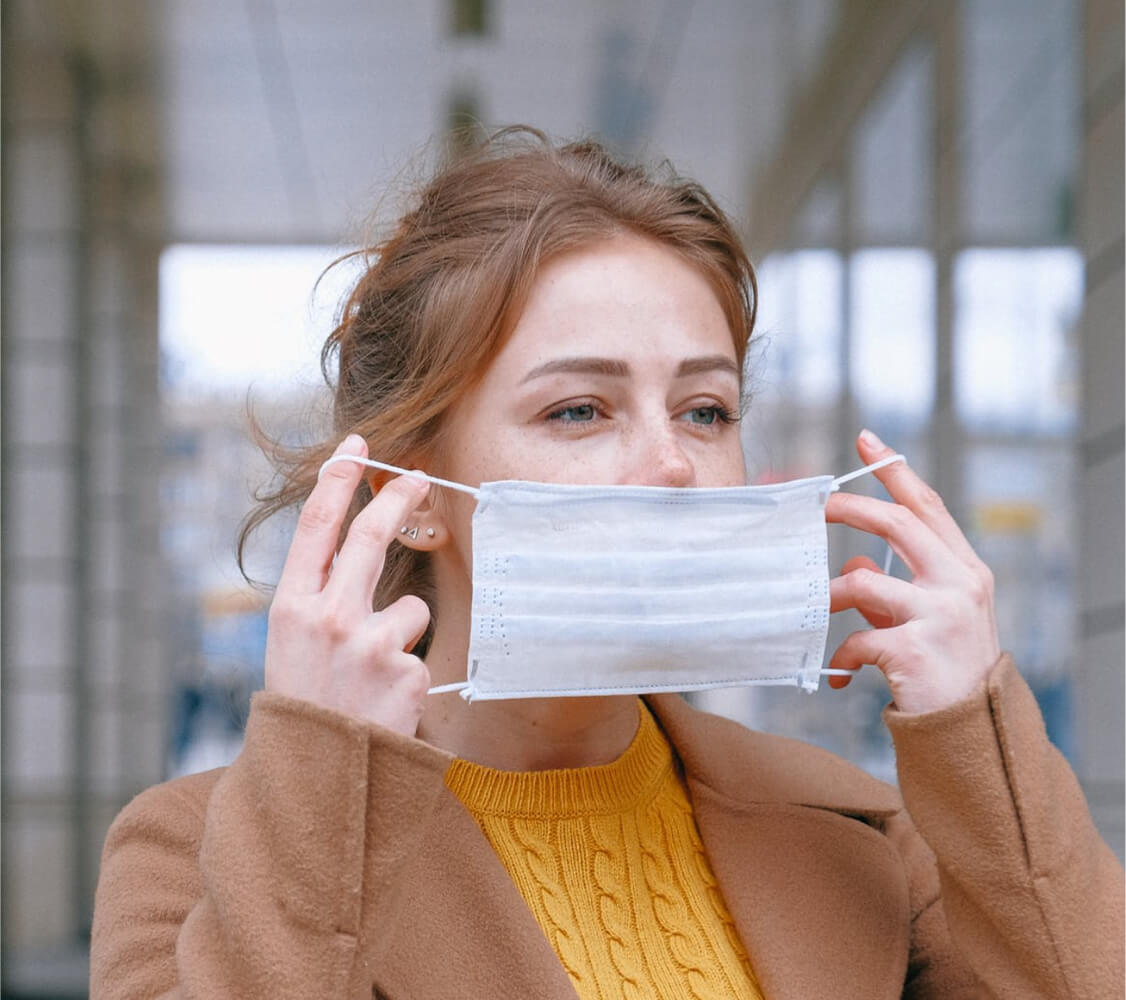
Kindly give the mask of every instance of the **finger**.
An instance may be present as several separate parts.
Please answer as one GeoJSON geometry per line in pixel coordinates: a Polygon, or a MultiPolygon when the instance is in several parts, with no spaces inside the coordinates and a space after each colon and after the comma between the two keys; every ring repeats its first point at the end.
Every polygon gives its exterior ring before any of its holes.
{"type": "Polygon", "coordinates": [[[329,580],[324,589],[325,593],[345,602],[359,600],[369,611],[376,584],[383,570],[387,548],[414,509],[428,496],[429,485],[425,480],[412,476],[398,476],[386,485],[353,520],[338,554],[329,580]]]}
{"type": "Polygon", "coordinates": [[[882,568],[877,565],[870,557],[859,555],[850,558],[843,564],[840,571],[840,575],[844,575],[856,569],[864,568],[883,572],[882,568]]]}
{"type": "Polygon", "coordinates": [[[390,657],[386,664],[388,672],[380,689],[379,708],[373,716],[373,721],[409,735],[414,735],[426,702],[428,692],[433,682],[429,669],[423,661],[410,653],[400,652],[390,657]]]}
{"type": "MultiPolygon", "coordinates": [[[[362,474],[362,466],[353,462],[337,462],[326,468],[302,508],[277,588],[279,595],[287,592],[304,594],[319,593],[327,580],[344,519],[362,474]]],[[[346,454],[367,457],[367,444],[361,436],[352,434],[346,437],[336,449],[334,455],[346,454]]]]}
{"type": "MultiPolygon", "coordinates": [[[[868,556],[854,556],[846,561],[841,568],[840,575],[844,575],[858,569],[867,569],[882,573],[886,572],[868,556]]],[[[891,627],[894,623],[891,619],[886,619],[879,616],[871,617],[862,610],[858,609],[872,627],[881,628],[891,627]]]]}
{"type": "MultiPolygon", "coordinates": [[[[908,508],[944,542],[962,562],[974,565],[980,560],[956,522],[947,509],[939,494],[920,477],[906,462],[894,462],[873,473],[896,502],[908,508]]],[[[871,431],[865,430],[858,437],[857,450],[865,465],[893,455],[894,451],[888,447],[871,431]]]]}
{"type": "Polygon", "coordinates": [[[860,565],[830,581],[830,611],[834,613],[848,609],[856,609],[875,627],[886,628],[912,620],[919,613],[920,589],[912,584],[885,574],[877,568],[860,565]]]}
{"type": "Polygon", "coordinates": [[[925,575],[930,578],[952,580],[965,570],[961,562],[932,530],[905,506],[857,494],[835,493],[829,499],[824,512],[828,523],[842,523],[884,538],[915,575],[925,575]]]}
{"type": "Polygon", "coordinates": [[[882,668],[888,648],[897,640],[896,629],[889,630],[860,630],[849,635],[840,645],[831,657],[829,664],[830,669],[839,669],[855,671],[867,663],[882,668]]]}
{"type": "MultiPolygon", "coordinates": [[[[866,662],[862,658],[858,660],[839,656],[839,649],[844,647],[844,642],[830,659],[828,665],[829,669],[850,671],[855,675],[866,662]]],[[[848,686],[852,680],[852,676],[830,675],[828,679],[829,686],[834,689],[842,689],[848,686]]],[[[867,632],[853,633],[863,635],[870,634],[867,632]]]]}
{"type": "MultiPolygon", "coordinates": [[[[828,676],[828,686],[834,689],[842,689],[848,686],[852,680],[852,676],[844,676],[837,674],[828,676]]],[[[859,668],[854,668],[853,673],[859,672],[859,668]]]]}
{"type": "Polygon", "coordinates": [[[389,640],[395,649],[401,650],[409,653],[424,634],[430,622],[430,610],[426,603],[415,595],[404,595],[374,616],[379,625],[387,630],[389,640]]]}

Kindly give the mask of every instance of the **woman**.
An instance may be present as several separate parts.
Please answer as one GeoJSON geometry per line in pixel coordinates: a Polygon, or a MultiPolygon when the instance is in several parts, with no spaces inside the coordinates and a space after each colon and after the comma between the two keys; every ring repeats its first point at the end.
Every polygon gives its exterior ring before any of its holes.
{"type": "MultiPolygon", "coordinates": [[[[831,584],[831,609],[857,608],[874,627],[849,637],[830,659],[843,672],[874,662],[887,676],[894,702],[884,715],[896,744],[903,796],[828,754],[693,711],[675,694],[473,701],[427,690],[465,679],[473,601],[472,498],[343,460],[320,469],[333,447],[303,453],[261,517],[295,501],[304,505],[270,613],[265,692],[255,697],[243,752],[230,768],[162,785],[141,795],[119,816],[107,840],[95,917],[92,960],[93,996],[681,997],[1112,996],[1121,991],[1121,869],[1095,833],[1073,775],[1047,741],[1032,697],[997,643],[989,575],[935,495],[904,463],[877,472],[893,501],[836,494],[825,516],[886,538],[912,571],[911,583],[886,576],[868,560],[853,560],[831,584]]],[[[729,221],[698,186],[619,165],[592,143],[555,148],[539,136],[507,133],[438,175],[370,262],[325,350],[338,356],[335,456],[372,457],[471,485],[502,480],[685,487],[735,486],[746,480],[738,429],[744,352],[754,321],[754,274],[729,221]]],[[[892,454],[867,432],[857,446],[866,464],[892,454]]]]}

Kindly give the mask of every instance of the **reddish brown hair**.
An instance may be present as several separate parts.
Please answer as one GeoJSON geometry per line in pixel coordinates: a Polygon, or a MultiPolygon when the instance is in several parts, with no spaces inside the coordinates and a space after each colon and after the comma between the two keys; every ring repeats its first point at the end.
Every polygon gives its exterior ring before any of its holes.
{"type": "MultiPolygon", "coordinates": [[[[506,128],[440,171],[420,192],[415,204],[384,242],[355,253],[367,264],[322,351],[322,369],[335,390],[333,440],[294,452],[270,449],[281,473],[276,487],[263,495],[243,526],[238,545],[241,562],[248,534],[275,512],[304,501],[339,439],[352,431],[366,437],[372,457],[394,464],[425,461],[440,440],[444,416],[484,372],[517,320],[541,265],[552,257],[629,231],[673,249],[705,276],[717,294],[732,333],[737,360],[742,367],[754,323],[757,296],[754,271],[731,222],[704,188],[665,169],[659,177],[639,166],[622,164],[593,140],[556,146],[534,128],[506,128]]],[[[377,607],[413,592],[433,605],[426,555],[392,545],[376,596],[377,607]]],[[[358,489],[347,522],[372,498],[367,485],[358,489]]],[[[429,636],[415,649],[424,654],[429,636]]]]}

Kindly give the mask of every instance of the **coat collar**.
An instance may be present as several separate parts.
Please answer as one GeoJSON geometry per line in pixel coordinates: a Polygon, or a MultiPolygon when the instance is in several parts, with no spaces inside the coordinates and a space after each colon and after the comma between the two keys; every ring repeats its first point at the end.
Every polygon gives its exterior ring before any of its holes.
{"type": "Polygon", "coordinates": [[[898,792],[830,752],[800,741],[754,731],[727,719],[693,708],[679,695],[652,695],[645,699],[676,751],[689,778],[736,804],[783,803],[824,809],[877,823],[899,812],[903,807],[898,792]]]}
{"type": "MultiPolygon", "coordinates": [[[[766,996],[772,1000],[813,1000],[842,997],[889,998],[901,996],[909,946],[909,905],[903,864],[885,837],[873,827],[900,809],[897,793],[827,752],[793,741],[750,732],[734,723],[693,709],[677,695],[646,699],[682,761],[700,833],[726,902],[766,996]]],[[[511,880],[468,812],[450,793],[440,799],[407,879],[412,896],[408,909],[375,965],[388,996],[533,996],[556,1000],[576,1000],[569,979],[511,880]]]]}

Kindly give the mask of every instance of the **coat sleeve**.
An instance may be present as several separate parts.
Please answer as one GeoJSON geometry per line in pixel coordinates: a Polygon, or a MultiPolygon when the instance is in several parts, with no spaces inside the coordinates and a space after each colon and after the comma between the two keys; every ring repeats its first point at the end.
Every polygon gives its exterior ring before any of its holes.
{"type": "Polygon", "coordinates": [[[1027,997],[1096,1000],[1122,997],[1124,953],[1123,878],[1122,866],[1095,830],[1079,784],[1066,762],[1048,740],[1035,699],[1008,656],[1002,656],[977,695],[939,712],[911,715],[889,708],[884,715],[895,744],[901,792],[911,818],[934,861],[917,852],[912,879],[918,883],[911,979],[905,995],[914,998],[965,996],[1027,997]],[[966,981],[970,969],[979,986],[966,981]]]}
{"type": "Polygon", "coordinates": [[[96,898],[91,950],[91,997],[95,1000],[148,997],[205,998],[370,997],[374,971],[367,966],[379,952],[378,942],[362,941],[363,929],[393,920],[403,893],[402,876],[442,792],[448,757],[431,747],[308,703],[265,692],[254,697],[242,752],[206,795],[199,778],[167,783],[140,794],[116,819],[107,837],[96,898]]]}

